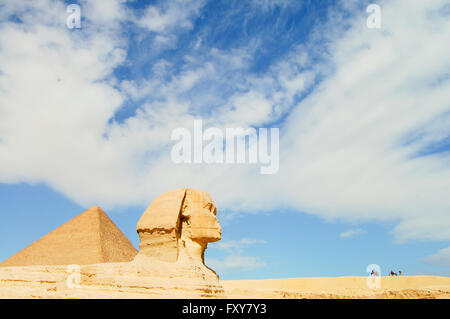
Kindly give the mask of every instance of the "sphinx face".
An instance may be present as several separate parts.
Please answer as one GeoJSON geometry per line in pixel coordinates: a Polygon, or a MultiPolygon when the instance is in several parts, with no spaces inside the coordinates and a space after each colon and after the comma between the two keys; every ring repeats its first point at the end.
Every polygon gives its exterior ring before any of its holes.
{"type": "Polygon", "coordinates": [[[189,200],[190,228],[191,239],[193,240],[205,242],[215,242],[221,239],[221,227],[216,216],[217,210],[211,198],[208,193],[199,194],[198,191],[194,194],[187,194],[189,200]]]}
{"type": "Polygon", "coordinates": [[[221,239],[221,227],[215,214],[207,209],[203,209],[196,212],[191,218],[191,238],[194,240],[206,242],[213,242],[217,241],[221,239]]]}

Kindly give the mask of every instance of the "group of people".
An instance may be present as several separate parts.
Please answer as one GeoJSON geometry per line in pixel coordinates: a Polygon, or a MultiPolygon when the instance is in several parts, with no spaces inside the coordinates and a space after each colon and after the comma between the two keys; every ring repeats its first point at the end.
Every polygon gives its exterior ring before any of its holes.
{"type": "MultiPolygon", "coordinates": [[[[400,270],[399,269],[398,273],[393,271],[392,269],[389,273],[389,276],[402,276],[402,271],[400,270]]],[[[370,274],[372,276],[378,276],[380,275],[378,271],[375,271],[375,269],[373,269],[370,274]]]]}

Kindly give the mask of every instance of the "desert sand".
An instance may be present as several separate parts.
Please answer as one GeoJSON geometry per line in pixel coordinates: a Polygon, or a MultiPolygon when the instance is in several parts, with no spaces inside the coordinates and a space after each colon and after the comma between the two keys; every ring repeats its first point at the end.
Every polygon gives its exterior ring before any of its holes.
{"type": "Polygon", "coordinates": [[[379,288],[368,288],[367,277],[307,278],[228,281],[220,281],[218,274],[204,264],[204,255],[208,243],[221,240],[221,228],[216,215],[217,210],[211,196],[205,191],[184,188],[164,193],[155,199],[145,211],[137,224],[137,232],[140,238],[139,253],[102,209],[96,206],[89,209],[48,234],[0,264],[0,298],[215,298],[432,298],[450,298],[450,277],[424,276],[377,277],[380,281],[379,288]]]}
{"type": "Polygon", "coordinates": [[[222,281],[209,286],[207,282],[200,283],[192,278],[159,278],[145,274],[145,266],[140,269],[138,265],[133,272],[130,267],[120,269],[117,264],[111,264],[109,268],[103,268],[96,264],[82,269],[80,287],[68,288],[67,281],[71,279],[67,268],[62,266],[37,266],[0,268],[0,298],[180,298],[222,298],[245,299],[261,298],[278,299],[345,299],[349,298],[366,299],[450,299],[450,277],[426,276],[382,277],[380,289],[369,289],[366,285],[367,277],[306,278],[222,281]]]}
{"type": "Polygon", "coordinates": [[[231,298],[308,298],[306,299],[314,298],[321,299],[326,298],[339,299],[343,298],[398,299],[408,299],[412,298],[429,299],[450,299],[450,277],[428,276],[402,276],[400,277],[381,277],[380,285],[380,289],[369,289],[367,286],[367,277],[345,277],[323,278],[302,278],[280,279],[254,280],[221,281],[225,294],[231,298]]]}

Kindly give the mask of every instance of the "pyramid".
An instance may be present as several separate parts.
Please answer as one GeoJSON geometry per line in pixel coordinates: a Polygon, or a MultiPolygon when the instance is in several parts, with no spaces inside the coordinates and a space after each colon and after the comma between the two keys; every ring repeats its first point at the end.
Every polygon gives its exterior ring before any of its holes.
{"type": "Polygon", "coordinates": [[[132,244],[100,207],[95,206],[77,216],[17,253],[0,264],[0,267],[36,265],[60,265],[79,264],[77,265],[115,262],[129,262],[135,257],[137,251],[132,244]]]}

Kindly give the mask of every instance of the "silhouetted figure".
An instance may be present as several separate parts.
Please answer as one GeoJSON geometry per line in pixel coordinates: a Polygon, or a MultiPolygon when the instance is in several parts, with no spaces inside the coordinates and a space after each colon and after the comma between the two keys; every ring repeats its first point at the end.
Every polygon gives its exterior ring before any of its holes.
{"type": "Polygon", "coordinates": [[[391,270],[389,275],[392,276],[398,276],[398,274],[392,270],[391,270]]]}

